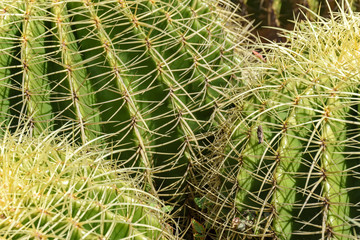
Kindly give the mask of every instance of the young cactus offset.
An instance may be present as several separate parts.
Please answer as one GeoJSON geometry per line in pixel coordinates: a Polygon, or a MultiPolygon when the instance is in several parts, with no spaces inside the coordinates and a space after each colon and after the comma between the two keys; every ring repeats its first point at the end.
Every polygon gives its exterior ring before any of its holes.
{"type": "MultiPolygon", "coordinates": [[[[13,118],[29,121],[34,136],[49,128],[57,129],[68,121],[76,122],[78,131],[72,133],[80,142],[87,143],[104,133],[108,135],[107,140],[117,154],[118,161],[141,168],[150,190],[154,194],[161,188],[161,194],[174,199],[187,190],[184,184],[190,158],[193,153],[192,146],[199,146],[194,137],[196,133],[206,130],[205,123],[212,118],[216,102],[221,96],[223,88],[236,84],[240,67],[238,56],[235,50],[241,42],[241,37],[236,37],[223,27],[225,10],[215,10],[217,2],[207,2],[200,0],[161,1],[143,0],[85,0],[81,1],[75,0],[62,1],[56,0],[1,0],[0,8],[0,120],[8,123],[13,118]]],[[[105,141],[93,141],[96,146],[105,141]]],[[[11,124],[16,126],[17,122],[12,120],[11,124]]],[[[225,9],[225,2],[221,1],[225,9]]]]}
{"type": "Polygon", "coordinates": [[[207,156],[206,166],[214,171],[213,176],[206,175],[206,179],[219,179],[217,184],[205,180],[203,186],[213,186],[207,193],[208,206],[212,206],[209,218],[214,229],[222,222],[222,228],[218,232],[224,239],[224,226],[227,226],[232,238],[245,236],[263,239],[358,239],[360,231],[359,212],[359,166],[358,156],[359,140],[359,101],[360,77],[359,30],[360,18],[358,14],[342,11],[337,15],[332,15],[329,20],[319,17],[316,22],[297,23],[295,30],[286,33],[287,43],[267,46],[266,63],[259,60],[259,64],[255,65],[244,87],[238,88],[232,99],[220,106],[228,112],[225,123],[217,134],[211,150],[213,155],[207,156]]]}
{"type": "Polygon", "coordinates": [[[104,160],[105,155],[100,152],[95,153],[89,148],[85,146],[79,147],[66,140],[55,137],[55,133],[34,138],[25,135],[25,131],[12,134],[3,131],[4,135],[0,142],[1,159],[0,164],[0,236],[4,239],[104,239],[152,239],[175,239],[171,232],[171,226],[164,222],[169,219],[166,214],[162,211],[160,202],[154,197],[138,189],[128,175],[125,169],[116,171],[111,168],[108,161],[104,160]]]}

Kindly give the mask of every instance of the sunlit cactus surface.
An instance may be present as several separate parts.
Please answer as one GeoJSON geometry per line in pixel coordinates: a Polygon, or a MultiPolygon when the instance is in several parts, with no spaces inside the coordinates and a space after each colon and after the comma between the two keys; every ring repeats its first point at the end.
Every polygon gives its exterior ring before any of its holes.
{"type": "Polygon", "coordinates": [[[1,159],[0,164],[0,236],[4,239],[123,239],[176,239],[172,234],[173,228],[166,222],[170,218],[162,211],[164,207],[159,200],[139,189],[135,184],[135,180],[128,177],[131,169],[113,170],[109,160],[105,160],[106,152],[102,151],[96,151],[86,146],[78,147],[71,140],[57,137],[55,132],[36,137],[29,137],[28,131],[19,131],[13,134],[2,130],[3,136],[0,142],[1,159]]]}

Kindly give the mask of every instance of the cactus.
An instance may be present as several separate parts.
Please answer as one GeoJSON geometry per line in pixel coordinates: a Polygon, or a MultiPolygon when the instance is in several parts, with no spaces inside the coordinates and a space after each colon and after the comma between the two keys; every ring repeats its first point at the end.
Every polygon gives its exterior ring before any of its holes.
{"type": "Polygon", "coordinates": [[[130,169],[114,170],[105,158],[108,153],[104,151],[96,151],[88,146],[78,146],[71,140],[71,136],[60,138],[56,136],[57,132],[47,132],[34,138],[28,135],[28,130],[17,131],[14,133],[1,129],[3,136],[0,142],[1,155],[0,172],[1,197],[0,202],[0,236],[4,239],[140,239],[177,239],[172,234],[170,226],[166,222],[170,218],[162,211],[163,206],[159,200],[139,189],[134,180],[129,177],[130,169]]]}
{"type": "Polygon", "coordinates": [[[200,144],[196,140],[195,135],[206,130],[214,113],[218,99],[222,97],[222,89],[237,84],[241,63],[241,57],[238,50],[243,38],[224,27],[227,4],[222,0],[222,10],[216,10],[217,2],[206,2],[198,0],[162,1],[143,0],[139,1],[86,0],[82,1],[74,0],[63,1],[53,0],[2,0],[0,4],[0,121],[15,127],[22,121],[29,121],[32,135],[36,136],[46,129],[56,130],[69,121],[77,124],[77,130],[71,130],[75,138],[83,144],[103,145],[110,146],[115,151],[118,162],[140,169],[150,191],[175,202],[188,190],[185,184],[191,157],[200,144]],[[104,134],[107,140],[93,141],[104,134]]]}
{"type": "Polygon", "coordinates": [[[226,121],[214,132],[215,140],[201,160],[203,164],[202,174],[204,178],[198,189],[205,189],[201,199],[206,221],[204,225],[208,230],[213,229],[219,234],[213,239],[241,239],[245,237],[258,239],[358,239],[360,231],[359,216],[359,164],[358,160],[359,128],[359,31],[360,18],[358,14],[341,8],[339,14],[332,13],[329,20],[316,15],[316,22],[297,22],[294,31],[285,31],[286,43],[263,45],[265,61],[259,60],[244,80],[244,85],[232,90],[233,94],[230,99],[219,104],[219,111],[223,111],[226,121]]]}

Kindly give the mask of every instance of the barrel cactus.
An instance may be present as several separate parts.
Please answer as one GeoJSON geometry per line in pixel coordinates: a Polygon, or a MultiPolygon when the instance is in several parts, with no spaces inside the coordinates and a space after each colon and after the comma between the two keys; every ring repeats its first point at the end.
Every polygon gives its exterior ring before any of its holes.
{"type": "Polygon", "coordinates": [[[172,228],[165,222],[170,219],[163,211],[163,206],[159,200],[138,188],[135,184],[134,179],[130,179],[128,170],[114,170],[111,166],[109,161],[105,159],[106,151],[95,151],[87,146],[78,146],[67,139],[56,137],[56,133],[45,134],[34,138],[29,135],[27,130],[10,133],[1,129],[3,136],[0,142],[1,159],[0,164],[0,233],[1,239],[128,239],[177,239],[172,234],[172,228]]]}
{"type": "Polygon", "coordinates": [[[188,190],[185,184],[191,157],[200,144],[196,141],[195,134],[206,130],[210,119],[214,118],[214,110],[223,88],[235,85],[238,80],[241,63],[239,48],[244,38],[224,27],[228,4],[223,0],[219,11],[216,1],[183,0],[177,1],[129,0],[86,0],[82,1],[74,0],[63,1],[55,0],[2,0],[0,6],[0,121],[15,127],[22,122],[27,121],[34,137],[46,129],[56,130],[69,121],[77,124],[77,130],[70,131],[81,144],[105,145],[111,147],[118,162],[126,162],[129,167],[137,167],[147,182],[147,189],[152,193],[176,201],[188,190]],[[106,140],[96,141],[97,137],[107,135],[106,140]]]}
{"type": "Polygon", "coordinates": [[[207,213],[205,228],[216,230],[218,235],[213,239],[241,239],[245,237],[257,239],[358,239],[360,231],[359,212],[359,163],[358,159],[359,137],[359,103],[360,73],[359,34],[360,14],[342,10],[339,14],[332,14],[330,19],[319,17],[313,22],[297,22],[294,31],[285,32],[287,43],[263,45],[264,55],[247,75],[244,79],[243,85],[233,90],[232,98],[219,105],[226,119],[221,126],[214,134],[216,138],[202,161],[204,168],[202,172],[205,177],[198,189],[205,189],[201,204],[207,213]]]}

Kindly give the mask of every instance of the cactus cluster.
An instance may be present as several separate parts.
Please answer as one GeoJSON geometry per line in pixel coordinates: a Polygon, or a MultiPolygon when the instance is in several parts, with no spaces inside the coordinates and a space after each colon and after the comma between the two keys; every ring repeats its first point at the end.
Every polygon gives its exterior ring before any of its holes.
{"type": "Polygon", "coordinates": [[[172,234],[172,228],[166,222],[169,218],[162,210],[163,206],[158,199],[139,189],[135,184],[134,179],[130,179],[127,169],[115,170],[111,167],[109,160],[105,160],[107,152],[103,151],[95,151],[87,146],[77,146],[72,140],[56,137],[56,132],[35,137],[30,137],[27,130],[12,133],[2,130],[3,136],[0,143],[1,158],[0,165],[0,233],[1,239],[124,239],[176,239],[172,234]]]}
{"type": "Polygon", "coordinates": [[[360,231],[359,216],[359,198],[360,190],[358,182],[359,174],[358,148],[359,144],[359,102],[360,76],[359,31],[360,17],[358,13],[343,10],[338,14],[332,14],[330,19],[319,17],[313,22],[298,22],[293,31],[285,32],[286,43],[265,45],[265,60],[254,66],[253,73],[244,78],[244,85],[232,90],[234,94],[231,99],[219,105],[227,119],[215,133],[215,139],[204,157],[204,181],[200,187],[207,188],[204,207],[210,209],[207,216],[209,228],[215,228],[221,236],[233,239],[247,236],[257,239],[352,239],[358,239],[360,231]]]}
{"type": "MultiPolygon", "coordinates": [[[[171,239],[191,236],[177,233],[177,224],[191,223],[182,230],[191,229],[193,239],[245,239],[300,239],[306,236],[310,239],[357,239],[360,232],[359,199],[357,151],[359,140],[359,32],[360,16],[352,12],[358,1],[338,1],[339,14],[330,13],[330,20],[314,15],[313,22],[297,22],[294,31],[285,32],[286,43],[261,45],[250,43],[244,36],[250,30],[238,24],[228,9],[235,7],[226,1],[181,0],[1,0],[0,5],[0,122],[7,130],[0,131],[0,182],[0,236],[10,239],[122,239],[171,239]],[[159,198],[176,207],[171,215],[178,218],[171,222],[162,207],[159,198]],[[256,49],[264,49],[263,57],[256,49]],[[181,210],[186,205],[187,213],[181,210]]],[[[300,1],[241,1],[244,9],[267,3],[275,23],[285,16],[282,11],[300,1]]],[[[303,1],[304,5],[317,13],[321,1],[303,1]]],[[[321,3],[333,10],[331,1],[321,3]]]]}
{"type": "Polygon", "coordinates": [[[21,122],[28,121],[34,137],[46,129],[56,130],[69,121],[77,125],[77,130],[70,130],[79,143],[111,146],[119,163],[140,169],[151,193],[177,201],[187,191],[186,178],[194,150],[199,144],[194,135],[207,129],[208,121],[213,118],[217,100],[222,96],[223,88],[236,85],[242,60],[237,50],[242,42],[241,35],[225,29],[226,6],[223,2],[221,11],[215,11],[217,2],[193,0],[167,1],[137,0],[124,1],[102,0],[67,1],[51,0],[1,0],[0,5],[0,121],[15,127],[21,122]],[[94,141],[97,137],[107,135],[106,140],[94,141]]]}

